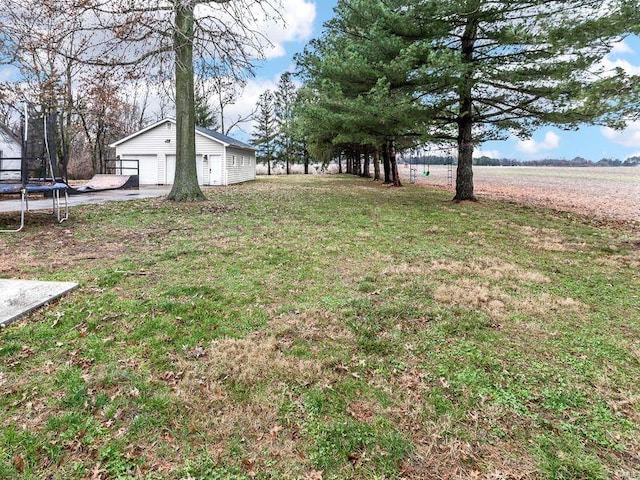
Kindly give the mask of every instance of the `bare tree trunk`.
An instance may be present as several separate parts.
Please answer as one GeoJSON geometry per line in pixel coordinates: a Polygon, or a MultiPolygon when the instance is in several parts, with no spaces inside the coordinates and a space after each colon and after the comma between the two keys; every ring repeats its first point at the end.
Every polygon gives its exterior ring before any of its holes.
{"type": "Polygon", "coordinates": [[[175,54],[176,116],[176,167],[172,190],[169,194],[168,199],[176,201],[193,201],[206,199],[197,180],[195,141],[195,111],[194,88],[193,48],[194,26],[194,7],[192,2],[175,2],[175,23],[174,44],[175,54]]]}
{"type": "Polygon", "coordinates": [[[338,173],[341,174],[343,173],[342,164],[342,153],[341,151],[338,155],[338,173]]]}
{"type": "Polygon", "coordinates": [[[359,148],[358,148],[354,150],[353,159],[354,157],[354,169],[353,174],[359,176],[363,175],[362,174],[362,169],[361,152],[359,148]]]}
{"type": "Polygon", "coordinates": [[[379,153],[379,149],[375,148],[373,153],[374,171],[374,180],[379,181],[381,177],[380,176],[380,170],[379,153]]]}
{"type": "Polygon", "coordinates": [[[96,143],[93,143],[91,147],[92,165],[93,172],[91,173],[104,173],[102,170],[101,161],[96,143]]]}
{"type": "Polygon", "coordinates": [[[458,148],[458,164],[456,172],[456,194],[453,201],[461,201],[466,200],[477,201],[474,192],[472,162],[473,153],[472,134],[472,121],[467,121],[463,118],[459,123],[458,148]]]}
{"type": "Polygon", "coordinates": [[[401,187],[402,185],[400,181],[397,162],[397,157],[394,140],[389,140],[389,155],[392,173],[393,179],[393,185],[397,187],[401,187]]]}
{"type": "Polygon", "coordinates": [[[384,180],[384,184],[391,184],[391,165],[389,153],[388,143],[385,142],[382,149],[383,155],[383,160],[384,180]]]}
{"type": "MultiPolygon", "coordinates": [[[[478,201],[474,195],[472,163],[473,151],[472,137],[473,119],[473,103],[472,99],[473,77],[470,67],[464,76],[464,81],[459,89],[460,113],[458,119],[458,165],[456,175],[456,194],[453,200],[458,201],[468,200],[478,201]]],[[[470,66],[473,64],[474,45],[477,37],[477,20],[469,17],[462,39],[462,62],[470,66]]]]}
{"type": "Polygon", "coordinates": [[[369,147],[365,147],[364,149],[363,164],[363,176],[369,178],[371,177],[370,170],[370,154],[369,147]]]}
{"type": "Polygon", "coordinates": [[[98,124],[95,141],[96,150],[96,154],[99,162],[100,168],[100,173],[111,173],[106,171],[105,160],[103,150],[103,141],[102,134],[104,127],[103,123],[101,120],[98,124]]]}
{"type": "Polygon", "coordinates": [[[224,102],[220,101],[220,131],[224,134],[226,135],[227,133],[225,131],[224,110],[224,105],[221,104],[224,102]]]}

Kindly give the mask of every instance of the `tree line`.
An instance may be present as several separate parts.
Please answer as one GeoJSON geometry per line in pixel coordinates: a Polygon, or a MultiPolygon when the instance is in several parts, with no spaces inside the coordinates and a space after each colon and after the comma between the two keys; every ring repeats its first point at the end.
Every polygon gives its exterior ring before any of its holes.
{"type": "Polygon", "coordinates": [[[269,94],[262,97],[258,110],[263,113],[254,134],[261,158],[265,162],[295,153],[323,161],[345,161],[346,171],[367,176],[372,163],[374,178],[380,179],[379,164],[383,163],[384,181],[398,184],[397,152],[438,146],[457,150],[456,200],[473,200],[473,149],[484,141],[504,139],[514,134],[524,139],[543,124],[570,130],[589,123],[621,128],[639,115],[640,78],[619,68],[609,69],[604,60],[622,40],[640,30],[638,1],[612,0],[604,9],[600,1],[496,0],[339,0],[320,38],[312,40],[296,60],[296,74],[302,83],[286,116],[286,124],[280,119],[277,128],[268,128],[269,94]]]}
{"type": "Polygon", "coordinates": [[[632,167],[640,165],[640,157],[636,156],[630,157],[624,160],[616,159],[603,158],[595,162],[581,157],[576,157],[570,160],[564,159],[556,159],[550,158],[546,159],[521,161],[513,159],[504,158],[498,159],[484,156],[474,159],[474,165],[483,166],[549,166],[572,167],[632,167]]]}
{"type": "MultiPolygon", "coordinates": [[[[632,167],[640,165],[640,156],[633,156],[624,160],[604,158],[596,162],[580,157],[576,157],[570,160],[564,159],[553,159],[553,158],[534,160],[519,160],[507,158],[494,158],[486,156],[483,156],[473,159],[473,165],[482,166],[547,166],[570,167],[632,167]]],[[[403,158],[401,163],[417,165],[455,165],[457,161],[453,156],[430,155],[424,156],[419,156],[411,155],[403,158]]]]}

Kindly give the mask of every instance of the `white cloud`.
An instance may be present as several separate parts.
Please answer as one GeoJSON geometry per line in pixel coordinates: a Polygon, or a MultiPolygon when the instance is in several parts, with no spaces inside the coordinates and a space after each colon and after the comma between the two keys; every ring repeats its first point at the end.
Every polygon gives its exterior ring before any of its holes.
{"type": "Polygon", "coordinates": [[[560,144],[560,137],[555,133],[550,131],[545,134],[544,140],[537,142],[531,138],[527,140],[519,140],[515,147],[519,151],[528,154],[533,155],[541,153],[542,151],[551,150],[558,148],[560,144]]]}
{"type": "MultiPolygon", "coordinates": [[[[257,78],[249,80],[242,94],[236,103],[227,107],[225,111],[225,123],[228,125],[234,122],[239,118],[243,118],[254,111],[260,95],[268,89],[276,91],[278,78],[274,79],[257,78]]],[[[239,125],[240,129],[236,128],[230,132],[231,136],[239,139],[248,140],[252,132],[254,121],[250,121],[239,125]]]]}
{"type": "MultiPolygon", "coordinates": [[[[275,93],[278,87],[278,83],[281,73],[271,79],[260,77],[248,80],[247,84],[240,97],[236,103],[227,107],[225,111],[225,124],[229,125],[240,118],[245,118],[255,110],[260,95],[268,89],[275,93]]],[[[241,124],[230,132],[232,136],[239,139],[248,140],[252,132],[254,121],[252,120],[241,124]]],[[[296,79],[293,80],[297,87],[301,87],[301,83],[296,79]]],[[[289,70],[290,72],[293,68],[293,64],[289,70]]]]}
{"type": "Polygon", "coordinates": [[[483,157],[483,156],[496,159],[504,158],[504,157],[500,151],[496,150],[482,150],[484,149],[476,148],[478,149],[474,149],[473,157],[476,158],[483,157]]]}
{"type": "Polygon", "coordinates": [[[265,49],[265,58],[270,59],[280,57],[286,55],[285,43],[295,41],[307,41],[312,37],[314,21],[316,17],[316,7],[314,1],[302,0],[288,0],[283,3],[283,9],[280,13],[282,20],[270,20],[262,21],[258,27],[259,31],[263,32],[267,39],[272,43],[271,47],[265,49]]]}
{"type": "Polygon", "coordinates": [[[625,40],[623,40],[619,42],[615,44],[614,43],[611,53],[614,54],[632,54],[636,53],[634,51],[628,44],[625,40]]]}
{"type": "Polygon", "coordinates": [[[630,45],[624,39],[618,43],[614,44],[609,54],[604,57],[596,66],[598,70],[602,70],[609,75],[615,75],[616,69],[620,68],[626,73],[630,75],[640,75],[640,65],[636,65],[627,59],[622,58],[622,57],[631,55],[632,57],[636,53],[630,45]]]}
{"type": "Polygon", "coordinates": [[[602,64],[606,71],[613,71],[617,68],[621,68],[625,72],[630,75],[640,75],[640,66],[631,64],[629,61],[621,59],[611,60],[608,56],[603,59],[602,64]]]}
{"type": "Polygon", "coordinates": [[[615,130],[609,127],[601,127],[601,134],[607,139],[612,142],[626,147],[633,148],[640,147],[640,121],[629,123],[626,129],[622,130],[615,130]]]}
{"type": "Polygon", "coordinates": [[[636,58],[636,52],[626,40],[623,40],[614,44],[608,54],[606,55],[589,70],[599,78],[602,76],[616,76],[618,68],[623,70],[627,75],[640,75],[640,65],[636,65],[629,60],[629,56],[636,58]]]}

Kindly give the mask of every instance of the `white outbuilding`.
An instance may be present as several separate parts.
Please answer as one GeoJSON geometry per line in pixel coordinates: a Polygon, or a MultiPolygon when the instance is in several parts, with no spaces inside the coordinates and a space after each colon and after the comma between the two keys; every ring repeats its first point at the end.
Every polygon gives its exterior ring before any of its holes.
{"type": "MultiPolygon", "coordinates": [[[[116,156],[122,160],[138,160],[139,185],[173,185],[176,163],[176,119],[166,118],[110,145],[116,149],[116,156]]],[[[256,179],[256,151],[252,146],[220,133],[201,127],[196,127],[196,162],[199,185],[228,185],[256,179]]]]}

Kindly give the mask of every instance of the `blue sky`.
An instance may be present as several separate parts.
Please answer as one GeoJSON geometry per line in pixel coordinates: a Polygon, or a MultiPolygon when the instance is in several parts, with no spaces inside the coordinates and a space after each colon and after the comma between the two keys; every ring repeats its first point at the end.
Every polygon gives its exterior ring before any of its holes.
{"type": "MultiPolygon", "coordinates": [[[[302,15],[307,15],[307,18],[302,19],[299,17],[295,20],[305,24],[309,24],[302,27],[293,26],[299,31],[303,30],[311,34],[308,36],[299,36],[289,41],[284,42],[282,46],[286,49],[286,55],[277,58],[273,58],[264,64],[258,73],[261,76],[276,76],[285,71],[292,68],[293,64],[293,58],[296,53],[302,52],[307,42],[313,38],[319,37],[322,32],[322,25],[333,16],[333,9],[337,2],[336,0],[303,0],[304,3],[313,6],[313,18],[308,18],[309,12],[303,12],[302,15]]],[[[285,5],[288,3],[297,3],[284,1],[285,5]]],[[[296,12],[292,12],[294,16],[296,12]]]]}
{"type": "MultiPolygon", "coordinates": [[[[534,133],[531,139],[523,140],[514,137],[504,141],[485,142],[477,151],[478,156],[484,154],[494,157],[516,158],[521,160],[547,158],[562,158],[571,159],[578,156],[596,161],[605,157],[623,159],[633,155],[640,155],[640,121],[630,124],[626,130],[619,132],[597,126],[584,127],[576,131],[565,131],[554,128],[542,128],[534,133]]],[[[266,88],[274,88],[279,75],[285,71],[293,68],[293,57],[295,53],[302,51],[306,43],[312,38],[318,37],[322,31],[322,24],[332,17],[336,0],[297,0],[284,2],[289,22],[296,33],[284,37],[278,33],[280,51],[262,64],[256,72],[256,78],[250,82],[244,100],[250,103],[257,99],[257,95],[266,88]]],[[[630,72],[640,74],[640,39],[633,37],[620,44],[605,61],[612,66],[619,66],[630,72]]],[[[237,107],[239,113],[243,107],[240,103],[237,107]]],[[[246,102],[244,108],[249,107],[246,102]]]]}

